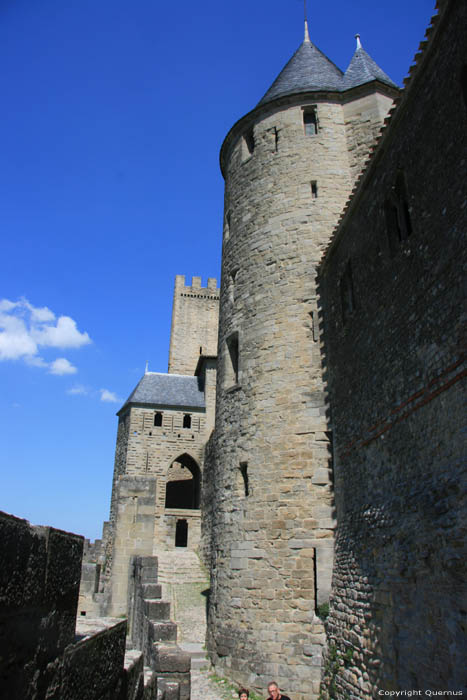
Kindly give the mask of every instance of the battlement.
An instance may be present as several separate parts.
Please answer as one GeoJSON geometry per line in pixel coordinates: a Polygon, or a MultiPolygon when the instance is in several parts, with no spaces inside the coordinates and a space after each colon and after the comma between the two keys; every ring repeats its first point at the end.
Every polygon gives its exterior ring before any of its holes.
{"type": "Polygon", "coordinates": [[[175,281],[168,373],[194,375],[200,355],[217,355],[218,316],[219,312],[219,291],[216,278],[208,278],[206,287],[202,287],[202,278],[198,276],[193,277],[190,285],[186,285],[184,275],[177,275],[175,281]]]}
{"type": "Polygon", "coordinates": [[[185,284],[185,275],[176,275],[175,284],[175,294],[178,294],[182,296],[190,296],[198,298],[212,298],[219,299],[219,289],[216,278],[208,278],[206,287],[202,287],[202,278],[198,276],[193,276],[191,286],[185,284]]]}

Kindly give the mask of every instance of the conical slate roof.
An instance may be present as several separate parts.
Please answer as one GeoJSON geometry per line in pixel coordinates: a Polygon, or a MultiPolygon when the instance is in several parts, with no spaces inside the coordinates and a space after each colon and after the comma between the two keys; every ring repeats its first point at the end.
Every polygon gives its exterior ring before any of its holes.
{"type": "Polygon", "coordinates": [[[294,54],[258,104],[261,105],[283,96],[303,92],[325,90],[340,91],[342,82],[343,74],[341,70],[316,47],[309,39],[305,40],[294,54]]]}
{"type": "Polygon", "coordinates": [[[305,40],[291,58],[258,104],[260,106],[277,98],[304,92],[317,91],[332,91],[341,92],[374,80],[378,80],[394,88],[398,87],[381,69],[362,47],[357,34],[357,49],[345,74],[310,41],[306,25],[305,30],[305,40]]]}
{"type": "Polygon", "coordinates": [[[375,80],[379,80],[393,87],[398,87],[384,72],[361,46],[359,39],[357,43],[357,48],[351,61],[344,75],[342,89],[345,90],[375,80]]]}

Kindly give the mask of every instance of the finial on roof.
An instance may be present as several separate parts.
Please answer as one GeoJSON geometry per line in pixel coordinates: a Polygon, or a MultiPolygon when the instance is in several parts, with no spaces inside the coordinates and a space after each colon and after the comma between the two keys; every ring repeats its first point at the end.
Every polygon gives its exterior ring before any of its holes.
{"type": "Polygon", "coordinates": [[[146,361],[145,372],[145,374],[148,373],[148,361],[146,361]]]}
{"type": "Polygon", "coordinates": [[[362,48],[361,42],[360,39],[360,34],[357,33],[355,36],[355,37],[357,41],[357,46],[356,48],[358,49],[362,48]]]}
{"type": "Polygon", "coordinates": [[[308,28],[307,15],[306,4],[306,0],[304,0],[304,41],[306,42],[310,42],[310,38],[308,28]]]}

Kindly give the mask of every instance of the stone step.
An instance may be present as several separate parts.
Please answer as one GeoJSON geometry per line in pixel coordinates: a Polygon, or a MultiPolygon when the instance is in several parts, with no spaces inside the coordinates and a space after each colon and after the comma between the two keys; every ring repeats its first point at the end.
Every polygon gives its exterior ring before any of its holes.
{"type": "Polygon", "coordinates": [[[208,580],[206,573],[202,567],[196,553],[184,550],[180,551],[175,551],[157,552],[158,564],[158,580],[159,584],[178,583],[186,583],[207,582],[208,580]]]}
{"type": "Polygon", "coordinates": [[[189,654],[191,658],[191,670],[199,670],[204,668],[208,665],[208,661],[206,657],[206,651],[202,644],[194,643],[183,642],[178,645],[182,650],[189,654]]]}

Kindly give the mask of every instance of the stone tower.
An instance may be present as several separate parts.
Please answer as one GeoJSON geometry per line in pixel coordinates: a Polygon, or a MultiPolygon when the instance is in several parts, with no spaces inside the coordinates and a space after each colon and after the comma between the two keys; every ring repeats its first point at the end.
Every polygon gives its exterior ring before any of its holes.
{"type": "MultiPolygon", "coordinates": [[[[185,286],[185,277],[180,275],[176,276],[168,373],[146,372],[117,414],[119,418],[109,522],[106,528],[105,545],[106,555],[103,585],[106,594],[101,609],[104,614],[118,615],[127,613],[129,563],[133,555],[151,556],[180,547],[186,550],[198,550],[200,535],[200,497],[205,445],[214,424],[216,369],[216,354],[219,294],[216,279],[210,278],[206,287],[201,287],[201,278],[193,277],[191,286],[185,286]]],[[[86,600],[86,607],[90,609],[91,603],[86,600]]]]}
{"type": "Polygon", "coordinates": [[[208,278],[207,287],[201,287],[201,277],[193,277],[191,286],[185,286],[185,277],[177,274],[175,284],[170,343],[168,372],[173,373],[194,375],[200,355],[209,356],[217,355],[219,292],[215,278],[208,278]]]}
{"type": "Polygon", "coordinates": [[[297,700],[309,700],[318,696],[323,630],[317,607],[329,600],[335,519],[332,488],[331,437],[327,425],[321,362],[315,282],[315,269],[364,160],[398,89],[359,45],[345,75],[311,42],[305,25],[305,39],[258,105],[231,128],[221,149],[221,165],[225,181],[225,203],[215,431],[207,449],[203,511],[204,553],[211,566],[211,594],[208,625],[208,647],[213,663],[239,682],[260,689],[273,677],[297,700]]]}

